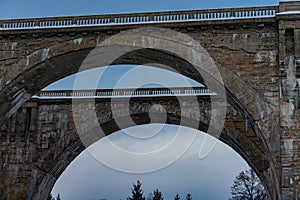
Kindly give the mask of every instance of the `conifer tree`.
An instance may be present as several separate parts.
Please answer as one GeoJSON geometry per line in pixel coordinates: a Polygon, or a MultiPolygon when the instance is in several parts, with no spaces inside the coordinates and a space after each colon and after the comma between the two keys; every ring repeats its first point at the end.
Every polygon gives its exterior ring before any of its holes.
{"type": "Polygon", "coordinates": [[[143,190],[142,192],[141,185],[142,185],[138,179],[136,184],[133,184],[133,188],[131,189],[132,191],[132,196],[127,198],[127,200],[145,200],[145,196],[143,194],[143,190]]]}
{"type": "Polygon", "coordinates": [[[175,198],[174,196],[174,200],[180,200],[180,198],[179,194],[176,194],[175,198]]]}
{"type": "Polygon", "coordinates": [[[162,193],[162,192],[157,189],[155,191],[154,189],[153,196],[153,200],[163,200],[162,193]]]}
{"type": "Polygon", "coordinates": [[[192,200],[192,197],[190,193],[188,193],[186,197],[186,200],[192,200]]]}

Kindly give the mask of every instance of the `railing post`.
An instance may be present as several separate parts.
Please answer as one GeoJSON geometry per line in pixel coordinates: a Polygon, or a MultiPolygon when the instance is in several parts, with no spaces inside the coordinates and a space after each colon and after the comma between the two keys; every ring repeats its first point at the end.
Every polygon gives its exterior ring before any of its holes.
{"type": "Polygon", "coordinates": [[[73,17],[75,18],[72,18],[71,22],[72,20],[72,23],[71,25],[76,25],[77,23],[77,18],[73,17]]]}
{"type": "Polygon", "coordinates": [[[230,17],[235,17],[234,11],[231,7],[230,12],[230,17]]]}
{"type": "Polygon", "coordinates": [[[66,97],[70,97],[71,96],[71,92],[72,91],[68,90],[66,92],[66,97]]]}
{"type": "Polygon", "coordinates": [[[114,23],[114,18],[111,14],[108,19],[110,21],[106,22],[109,23],[107,24],[114,23]]]}
{"type": "Polygon", "coordinates": [[[34,26],[37,27],[38,26],[39,28],[40,24],[40,21],[39,20],[35,20],[34,22],[34,26]]]}
{"type": "Polygon", "coordinates": [[[188,20],[194,19],[194,16],[193,12],[189,12],[188,16],[188,20]]]}
{"type": "Polygon", "coordinates": [[[154,21],[154,16],[155,15],[151,14],[147,17],[149,17],[149,21],[154,21]]]}

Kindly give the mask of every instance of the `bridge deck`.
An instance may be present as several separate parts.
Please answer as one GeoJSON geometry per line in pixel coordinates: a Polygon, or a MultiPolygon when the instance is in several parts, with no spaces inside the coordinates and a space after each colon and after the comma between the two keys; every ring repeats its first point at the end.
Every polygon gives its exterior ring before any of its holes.
{"type": "Polygon", "coordinates": [[[193,88],[148,88],[136,89],[108,89],[86,90],[63,90],[41,91],[36,95],[31,98],[46,99],[57,99],[61,98],[65,99],[80,98],[121,98],[132,97],[136,98],[141,97],[141,98],[148,97],[152,97],[175,96],[205,96],[216,95],[216,93],[212,92],[208,89],[201,87],[197,87],[193,88]]]}
{"type": "Polygon", "coordinates": [[[55,17],[41,18],[20,19],[0,20],[0,30],[4,31],[7,30],[41,29],[58,28],[71,28],[91,26],[111,26],[120,25],[143,24],[178,22],[203,21],[220,20],[245,19],[246,18],[264,18],[275,17],[279,7],[277,6],[266,6],[262,7],[233,8],[216,9],[198,10],[171,11],[163,12],[147,12],[143,13],[121,14],[98,15],[84,16],[55,17]]]}

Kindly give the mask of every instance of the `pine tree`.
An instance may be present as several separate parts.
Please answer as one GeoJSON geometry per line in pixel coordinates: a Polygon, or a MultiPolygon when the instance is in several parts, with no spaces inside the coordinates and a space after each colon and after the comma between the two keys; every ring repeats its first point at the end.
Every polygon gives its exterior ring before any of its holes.
{"type": "Polygon", "coordinates": [[[176,194],[175,198],[174,196],[174,200],[180,200],[180,198],[179,194],[176,194]]]}
{"type": "Polygon", "coordinates": [[[153,194],[153,198],[151,199],[156,200],[163,200],[162,193],[162,192],[157,189],[155,190],[154,190],[153,194]]]}
{"type": "Polygon", "coordinates": [[[192,200],[192,197],[190,193],[188,193],[186,197],[186,200],[192,200]]]}
{"type": "Polygon", "coordinates": [[[133,184],[132,192],[132,196],[127,198],[127,200],[145,200],[145,196],[143,194],[143,190],[142,192],[141,185],[142,185],[138,179],[136,184],[133,184]]]}

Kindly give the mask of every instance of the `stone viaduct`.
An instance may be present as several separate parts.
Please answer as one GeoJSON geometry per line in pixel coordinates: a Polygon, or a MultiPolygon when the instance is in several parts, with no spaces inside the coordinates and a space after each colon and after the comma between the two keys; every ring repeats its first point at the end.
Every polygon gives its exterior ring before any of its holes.
{"type": "MultiPolygon", "coordinates": [[[[224,84],[226,90],[227,108],[225,123],[220,139],[226,143],[242,156],[257,173],[266,187],[272,199],[300,199],[300,147],[299,120],[300,92],[299,88],[300,46],[300,1],[283,1],[277,6],[183,11],[71,17],[0,20],[0,122],[0,164],[1,173],[0,186],[0,199],[45,199],[59,176],[68,165],[84,148],[75,128],[70,99],[39,99],[30,97],[39,93],[41,89],[55,81],[79,71],[86,58],[96,47],[100,47],[98,52],[104,60],[104,64],[94,64],[94,67],[119,64],[141,64],[156,63],[154,67],[168,66],[181,74],[204,84],[213,81],[220,85],[224,84]],[[179,37],[180,33],[185,34],[200,44],[212,58],[224,83],[220,83],[214,78],[215,71],[197,66],[194,61],[199,58],[184,47],[193,46],[189,40],[184,41],[179,37]],[[140,33],[138,28],[144,28],[151,40],[145,42],[143,36],[125,36],[122,40],[114,39],[104,45],[101,43],[127,30],[140,33]],[[160,35],[150,34],[157,28],[170,29],[179,33],[164,38],[162,29],[160,35]],[[110,62],[104,59],[118,53],[116,49],[124,52],[129,46],[134,48],[110,62]],[[169,51],[156,48],[160,45],[176,51],[169,51]]],[[[130,115],[137,124],[149,123],[149,110],[153,104],[161,104],[167,112],[166,123],[177,124],[182,121],[183,125],[191,127],[190,122],[195,116],[200,122],[195,129],[207,131],[211,109],[211,98],[196,95],[200,114],[188,107],[196,103],[188,98],[182,98],[187,112],[180,112],[178,101],[175,97],[163,96],[145,97],[141,98],[135,97],[130,100],[130,115]]],[[[118,118],[123,118],[121,111],[119,116],[111,116],[111,98],[99,98],[90,107],[82,106],[82,112],[89,116],[89,108],[97,111],[98,122],[107,135],[121,128],[113,122],[118,118]]],[[[161,114],[161,109],[154,109],[154,119],[161,114]]],[[[118,106],[122,109],[122,102],[118,106]]]]}

